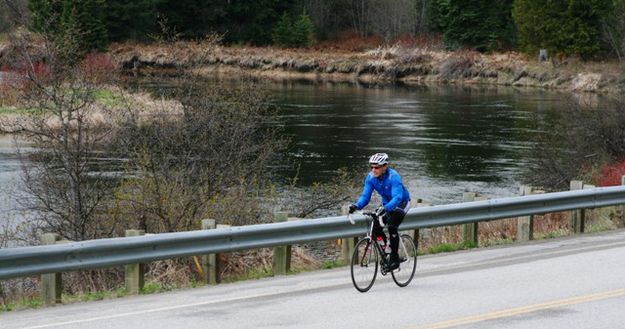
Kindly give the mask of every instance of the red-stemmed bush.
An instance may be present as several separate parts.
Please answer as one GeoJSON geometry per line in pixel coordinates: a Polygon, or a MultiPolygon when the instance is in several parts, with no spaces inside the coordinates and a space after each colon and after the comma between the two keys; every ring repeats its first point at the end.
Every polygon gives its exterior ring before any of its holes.
{"type": "Polygon", "coordinates": [[[601,167],[601,175],[599,179],[598,186],[616,186],[621,185],[621,178],[625,173],[625,160],[612,164],[605,165],[601,167]]]}
{"type": "Polygon", "coordinates": [[[109,80],[114,75],[113,73],[117,70],[117,66],[110,56],[106,54],[102,53],[88,53],[79,64],[84,76],[89,78],[93,82],[105,82],[109,80]]]}

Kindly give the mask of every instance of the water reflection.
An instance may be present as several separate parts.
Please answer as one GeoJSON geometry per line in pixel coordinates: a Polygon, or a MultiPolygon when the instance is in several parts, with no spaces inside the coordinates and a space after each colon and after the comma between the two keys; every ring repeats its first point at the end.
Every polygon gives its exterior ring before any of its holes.
{"type": "MultiPolygon", "coordinates": [[[[497,197],[516,194],[521,169],[530,164],[525,151],[533,146],[531,133],[545,129],[556,116],[550,114],[562,105],[562,95],[537,91],[520,92],[510,88],[420,87],[388,87],[364,86],[286,84],[272,86],[276,101],[285,124],[285,132],[294,139],[290,150],[291,158],[300,165],[300,178],[305,183],[330,177],[330,173],[341,167],[363,170],[367,156],[378,151],[388,151],[395,165],[401,168],[413,191],[419,196],[439,202],[459,201],[463,190],[473,190],[497,197]]],[[[284,178],[295,174],[293,167],[282,167],[284,178]]]]}
{"type": "MultiPolygon", "coordinates": [[[[534,146],[532,134],[546,130],[552,126],[569,95],[533,89],[516,89],[508,87],[460,86],[385,86],[339,83],[288,82],[267,82],[262,85],[272,94],[280,116],[278,123],[292,142],[284,159],[273,166],[279,182],[286,182],[297,175],[299,183],[305,186],[315,181],[327,181],[334,178],[335,170],[342,168],[363,173],[367,171],[366,160],[370,154],[382,151],[389,153],[394,167],[399,167],[413,195],[441,204],[460,201],[463,191],[470,190],[494,197],[517,195],[521,171],[532,164],[526,151],[534,146]]],[[[129,82],[130,89],[155,93],[160,96],[169,94],[173,87],[170,80],[140,79],[129,82]]],[[[239,79],[223,80],[207,79],[206,83],[237,84],[239,79]]]]}

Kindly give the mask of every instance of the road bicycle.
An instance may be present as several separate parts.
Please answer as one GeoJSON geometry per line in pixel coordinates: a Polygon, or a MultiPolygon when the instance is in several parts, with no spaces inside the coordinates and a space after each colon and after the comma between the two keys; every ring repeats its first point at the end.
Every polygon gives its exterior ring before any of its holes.
{"type": "MultiPolygon", "coordinates": [[[[380,237],[380,241],[375,237],[374,230],[374,221],[378,221],[380,227],[385,228],[386,226],[383,221],[376,213],[370,212],[358,212],[365,217],[369,228],[365,236],[358,241],[355,246],[352,254],[350,268],[352,281],[356,289],[361,292],[366,292],[372,287],[377,275],[378,267],[380,268],[380,273],[384,276],[390,272],[393,279],[396,284],[401,287],[405,287],[410,283],[414,276],[416,270],[417,260],[417,247],[412,237],[407,234],[400,234],[398,253],[400,261],[400,267],[394,270],[388,272],[389,258],[389,253],[384,250],[389,248],[384,243],[384,239],[380,237]]],[[[390,244],[390,239],[385,229],[386,244],[390,244]]],[[[347,216],[351,223],[355,224],[351,214],[347,216]]]]}

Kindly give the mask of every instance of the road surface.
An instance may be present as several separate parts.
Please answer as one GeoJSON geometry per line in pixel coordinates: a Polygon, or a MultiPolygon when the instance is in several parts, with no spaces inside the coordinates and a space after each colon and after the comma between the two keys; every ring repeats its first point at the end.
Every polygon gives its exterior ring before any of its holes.
{"type": "Polygon", "coordinates": [[[389,276],[379,277],[370,292],[360,294],[352,287],[348,268],[344,268],[171,292],[5,313],[0,315],[0,329],[73,328],[119,329],[124,328],[324,328],[551,328],[625,328],[625,230],[612,232],[467,251],[420,257],[416,277],[407,288],[398,288],[389,276]]]}

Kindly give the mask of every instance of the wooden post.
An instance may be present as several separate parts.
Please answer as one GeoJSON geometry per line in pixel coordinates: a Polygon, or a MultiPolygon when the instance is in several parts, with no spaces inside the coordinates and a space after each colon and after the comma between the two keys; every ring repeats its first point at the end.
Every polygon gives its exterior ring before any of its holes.
{"type": "MultiPolygon", "coordinates": [[[[291,245],[289,245],[274,247],[273,260],[273,269],[274,275],[285,275],[289,272],[290,268],[291,249],[291,245]]],[[[288,221],[288,214],[285,212],[276,212],[274,215],[274,222],[284,222],[288,221]]]]}
{"type": "MultiPolygon", "coordinates": [[[[413,232],[413,240],[418,251],[419,245],[420,231],[419,229],[415,229],[413,232]]],[[[424,202],[420,197],[417,201],[416,207],[424,207],[433,205],[430,203],[432,202],[424,202]]]]}
{"type": "MultiPolygon", "coordinates": [[[[517,222],[517,235],[516,239],[520,242],[524,241],[533,240],[534,239],[533,235],[534,217],[535,216],[532,215],[528,216],[524,216],[518,217],[517,222]]],[[[532,195],[532,186],[521,185],[520,188],[520,195],[523,196],[532,195]]]]}
{"type": "MultiPolygon", "coordinates": [[[[584,217],[585,213],[584,209],[579,209],[571,212],[571,216],[570,227],[571,231],[575,233],[583,233],[584,229],[584,217]]],[[[583,189],[583,181],[575,180],[570,182],[570,189],[571,191],[575,190],[579,190],[583,189]]]]}
{"type": "MultiPolygon", "coordinates": [[[[342,258],[345,264],[349,264],[351,263],[351,259],[355,244],[355,237],[346,237],[348,238],[343,238],[341,241],[341,248],[342,258]]],[[[349,207],[350,206],[346,205],[341,208],[341,211],[342,215],[347,216],[349,213],[349,207]]]]}
{"type": "MultiPolygon", "coordinates": [[[[145,264],[139,263],[141,264],[131,264],[125,265],[125,284],[126,290],[128,294],[138,294],[144,286],[145,264]]],[[[137,236],[141,236],[145,234],[145,230],[125,230],[125,236],[128,237],[137,236]]]]}
{"type": "Polygon", "coordinates": [[[2,305],[4,305],[8,303],[6,299],[5,293],[4,293],[2,281],[0,281],[0,297],[2,300],[2,305]]]}
{"type": "MultiPolygon", "coordinates": [[[[62,278],[61,273],[52,273],[48,274],[41,274],[42,292],[42,298],[45,306],[52,306],[57,303],[61,303],[62,282],[62,278]]],[[[60,240],[60,235],[53,233],[46,233],[41,236],[41,245],[51,245],[56,244],[57,241],[60,240]]]]}
{"type": "MultiPolygon", "coordinates": [[[[210,254],[201,256],[202,261],[203,279],[205,284],[215,285],[219,283],[220,279],[219,274],[219,258],[218,254],[210,254]]],[[[201,223],[203,230],[214,229],[216,228],[216,221],[213,219],[204,219],[201,223]]]]}
{"type": "MultiPolygon", "coordinates": [[[[580,233],[585,233],[587,230],[586,226],[586,222],[590,220],[596,218],[594,217],[595,215],[594,208],[589,208],[591,209],[582,209],[580,210],[581,214],[580,229],[580,233]]],[[[592,189],[596,188],[596,186],[591,184],[583,184],[582,190],[583,189],[592,189]]]]}
{"type": "MultiPolygon", "coordinates": [[[[623,205],[619,208],[621,208],[621,220],[625,225],[625,205],[623,205]]],[[[625,185],[625,176],[624,174],[621,178],[621,185],[625,185]]]]}
{"type": "MultiPolygon", "coordinates": [[[[463,224],[463,241],[466,243],[472,242],[477,247],[479,242],[478,239],[478,222],[463,224]]],[[[466,202],[474,201],[476,197],[476,192],[463,192],[463,201],[466,202]]]]}

